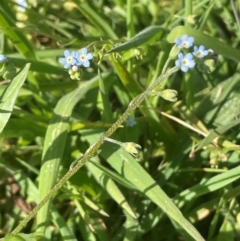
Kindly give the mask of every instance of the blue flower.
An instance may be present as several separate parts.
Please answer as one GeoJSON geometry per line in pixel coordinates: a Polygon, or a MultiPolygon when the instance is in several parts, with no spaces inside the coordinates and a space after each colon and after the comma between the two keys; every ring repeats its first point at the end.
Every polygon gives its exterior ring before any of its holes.
{"type": "Polygon", "coordinates": [[[181,38],[177,38],[176,37],[175,42],[180,49],[184,48],[188,48],[191,47],[194,41],[194,38],[192,37],[188,37],[187,33],[186,35],[185,33],[181,38]]]}
{"type": "Polygon", "coordinates": [[[93,57],[92,53],[87,53],[87,49],[85,48],[84,48],[78,53],[76,53],[77,63],[76,63],[78,66],[83,65],[84,67],[88,67],[90,66],[90,62],[89,59],[90,61],[93,57]]]}
{"type": "Polygon", "coordinates": [[[125,122],[126,126],[131,127],[135,126],[137,123],[135,117],[128,117],[126,121],[125,122]]]}
{"type": "Polygon", "coordinates": [[[175,65],[180,67],[183,72],[187,72],[189,68],[193,68],[195,65],[195,61],[193,59],[193,55],[190,53],[189,53],[185,55],[183,53],[179,53],[178,55],[178,59],[175,61],[175,65]]]}
{"type": "Polygon", "coordinates": [[[0,55],[0,63],[2,63],[6,61],[7,59],[7,57],[5,55],[1,54],[0,55]]]}
{"type": "Polygon", "coordinates": [[[66,50],[65,49],[64,54],[65,57],[59,59],[59,62],[64,65],[64,68],[67,69],[72,65],[75,65],[77,61],[76,58],[76,52],[74,51],[73,50],[70,54],[70,51],[66,50]]]}
{"type": "Polygon", "coordinates": [[[196,46],[194,46],[194,50],[193,55],[194,55],[199,58],[202,58],[208,55],[208,50],[205,50],[205,47],[202,45],[198,47],[196,46]]]}

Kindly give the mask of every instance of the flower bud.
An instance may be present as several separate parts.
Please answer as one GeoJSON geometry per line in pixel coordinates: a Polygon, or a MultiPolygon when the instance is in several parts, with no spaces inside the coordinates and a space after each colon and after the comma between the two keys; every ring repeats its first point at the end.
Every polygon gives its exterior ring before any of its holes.
{"type": "Polygon", "coordinates": [[[172,48],[169,54],[169,58],[171,59],[175,59],[179,53],[180,51],[179,47],[175,44],[172,48]]]}
{"type": "Polygon", "coordinates": [[[160,92],[160,96],[166,100],[173,102],[177,101],[177,97],[176,97],[178,93],[177,92],[176,90],[171,89],[167,89],[165,90],[164,90],[160,92]]]}
{"type": "Polygon", "coordinates": [[[123,142],[121,146],[129,153],[135,157],[139,157],[140,155],[139,151],[136,149],[141,149],[141,146],[133,142],[125,142],[124,144],[123,142]]]}

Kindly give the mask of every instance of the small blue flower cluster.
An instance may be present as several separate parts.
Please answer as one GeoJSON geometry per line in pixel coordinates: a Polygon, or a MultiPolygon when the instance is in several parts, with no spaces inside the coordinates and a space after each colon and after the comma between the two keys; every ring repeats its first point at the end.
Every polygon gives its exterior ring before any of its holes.
{"type": "Polygon", "coordinates": [[[72,65],[73,67],[71,68],[75,71],[77,71],[77,66],[81,66],[82,65],[85,67],[89,67],[90,65],[90,61],[93,57],[92,53],[88,53],[87,49],[85,48],[84,48],[79,51],[81,52],[76,52],[74,51],[70,52],[69,50],[65,50],[64,53],[64,55],[65,57],[59,59],[59,62],[64,65],[65,70],[66,69],[69,69],[72,65]]]}
{"type": "MultiPolygon", "coordinates": [[[[175,61],[175,65],[179,67],[183,72],[187,72],[189,68],[193,68],[194,67],[196,63],[195,64],[194,56],[197,58],[202,58],[208,55],[208,50],[205,50],[205,48],[202,44],[201,46],[194,46],[194,52],[192,53],[188,53],[184,55],[184,54],[180,52],[178,55],[178,59],[175,61]]],[[[194,39],[193,37],[190,37],[186,34],[184,34],[181,38],[177,38],[176,37],[175,42],[179,49],[183,49],[184,48],[188,49],[189,48],[193,45],[194,39]]]]}
{"type": "Polygon", "coordinates": [[[65,50],[64,53],[64,57],[60,58],[59,61],[62,65],[63,63],[64,68],[67,69],[71,79],[75,79],[80,80],[81,74],[81,69],[77,68],[80,66],[89,67],[90,65],[90,61],[93,57],[92,53],[88,53],[87,49],[85,47],[78,52],[74,51],[70,52],[69,50],[65,50]]]}

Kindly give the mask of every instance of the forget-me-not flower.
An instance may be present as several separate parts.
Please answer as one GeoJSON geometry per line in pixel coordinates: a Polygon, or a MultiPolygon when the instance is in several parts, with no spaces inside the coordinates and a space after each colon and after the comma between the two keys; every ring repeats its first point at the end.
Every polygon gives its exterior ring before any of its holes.
{"type": "Polygon", "coordinates": [[[194,46],[194,50],[193,55],[194,55],[199,58],[202,58],[208,55],[208,50],[205,50],[205,47],[202,45],[198,47],[196,46],[194,46]]]}
{"type": "Polygon", "coordinates": [[[186,35],[185,33],[181,38],[177,38],[176,37],[175,42],[180,49],[184,48],[188,48],[191,47],[194,41],[194,38],[192,37],[188,37],[187,33],[186,35]]]}
{"type": "Polygon", "coordinates": [[[2,63],[6,61],[7,59],[7,57],[5,55],[1,54],[0,55],[0,63],[2,63]]]}
{"type": "Polygon", "coordinates": [[[77,61],[76,58],[76,52],[74,51],[71,52],[71,54],[69,50],[65,50],[64,53],[64,55],[65,57],[59,59],[59,62],[64,65],[64,68],[67,69],[72,65],[75,65],[77,61]]]}
{"type": "Polygon", "coordinates": [[[129,116],[125,122],[126,126],[131,127],[135,126],[137,123],[135,117],[131,116],[130,117],[129,116]]]}
{"type": "Polygon", "coordinates": [[[180,68],[183,72],[187,72],[189,68],[193,68],[195,65],[195,61],[193,59],[193,55],[191,53],[187,53],[185,56],[183,53],[179,53],[178,55],[178,59],[175,61],[175,65],[180,67],[180,68]]]}
{"type": "Polygon", "coordinates": [[[84,67],[88,67],[90,66],[90,62],[89,59],[90,61],[93,57],[92,53],[88,53],[87,49],[85,48],[84,48],[78,53],[76,53],[77,63],[75,64],[79,65],[83,65],[84,67]]]}

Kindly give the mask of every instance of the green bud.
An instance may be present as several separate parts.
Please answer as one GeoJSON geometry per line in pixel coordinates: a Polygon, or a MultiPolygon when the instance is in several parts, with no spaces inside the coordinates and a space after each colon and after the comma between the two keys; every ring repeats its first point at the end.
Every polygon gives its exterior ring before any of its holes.
{"type": "Polygon", "coordinates": [[[160,96],[166,100],[173,102],[177,101],[177,97],[176,97],[178,93],[177,92],[176,90],[171,89],[167,89],[165,90],[164,90],[160,92],[160,96]]]}
{"type": "Polygon", "coordinates": [[[121,146],[129,153],[135,157],[139,157],[140,155],[139,151],[136,149],[141,149],[141,146],[133,142],[124,142],[126,143],[122,143],[121,146]]]}
{"type": "Polygon", "coordinates": [[[143,54],[140,48],[137,48],[133,49],[134,54],[137,60],[138,59],[143,59],[143,54]]]}
{"type": "Polygon", "coordinates": [[[81,70],[75,72],[75,71],[71,69],[70,68],[68,72],[69,74],[71,79],[74,80],[80,80],[81,78],[80,79],[81,75],[81,70]]]}
{"type": "Polygon", "coordinates": [[[172,47],[172,48],[170,52],[169,57],[171,59],[175,59],[179,53],[180,51],[180,50],[176,44],[172,47]]]}
{"type": "Polygon", "coordinates": [[[70,76],[74,74],[74,72],[71,67],[68,71],[68,72],[70,76]]]}
{"type": "Polygon", "coordinates": [[[75,72],[74,75],[75,79],[80,80],[80,76],[81,76],[80,72],[75,72]]]}
{"type": "Polygon", "coordinates": [[[189,15],[185,18],[188,23],[192,24],[196,24],[196,19],[195,21],[196,15],[189,15]]]}
{"type": "Polygon", "coordinates": [[[197,67],[198,67],[199,71],[203,72],[204,73],[212,73],[215,69],[215,60],[213,59],[207,59],[203,62],[200,62],[197,67]]]}

